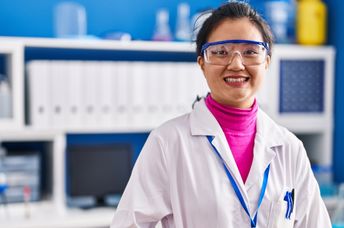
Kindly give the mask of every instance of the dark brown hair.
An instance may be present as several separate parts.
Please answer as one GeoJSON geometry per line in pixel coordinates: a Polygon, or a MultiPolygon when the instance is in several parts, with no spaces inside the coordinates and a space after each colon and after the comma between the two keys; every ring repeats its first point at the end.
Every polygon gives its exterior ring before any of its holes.
{"type": "Polygon", "coordinates": [[[243,2],[231,1],[233,2],[228,2],[216,9],[212,11],[210,16],[205,20],[197,35],[196,42],[196,52],[199,57],[201,54],[201,50],[202,46],[207,42],[209,36],[212,32],[223,20],[228,19],[238,19],[246,17],[254,24],[261,33],[263,37],[263,41],[268,43],[269,47],[269,54],[271,57],[271,53],[273,41],[273,36],[270,27],[267,23],[249,4],[243,2]]]}

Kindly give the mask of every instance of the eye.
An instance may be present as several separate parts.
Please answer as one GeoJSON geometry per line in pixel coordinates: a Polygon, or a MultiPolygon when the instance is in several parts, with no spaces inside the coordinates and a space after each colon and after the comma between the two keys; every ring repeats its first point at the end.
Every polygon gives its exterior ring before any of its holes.
{"type": "Polygon", "coordinates": [[[224,57],[228,55],[228,51],[227,51],[223,49],[213,49],[215,50],[211,50],[211,54],[218,57],[224,57]]]}
{"type": "Polygon", "coordinates": [[[255,56],[259,54],[260,53],[256,50],[252,49],[247,49],[243,51],[243,55],[248,56],[255,56]]]}
{"type": "Polygon", "coordinates": [[[241,54],[246,57],[255,57],[261,54],[262,52],[262,47],[258,46],[260,45],[249,44],[245,44],[247,45],[243,45],[239,48],[241,49],[241,54]]]}

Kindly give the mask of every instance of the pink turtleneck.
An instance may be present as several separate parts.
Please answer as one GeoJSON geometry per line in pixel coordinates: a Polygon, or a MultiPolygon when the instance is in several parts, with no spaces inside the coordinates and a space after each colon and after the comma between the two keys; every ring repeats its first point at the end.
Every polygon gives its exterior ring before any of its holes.
{"type": "Polygon", "coordinates": [[[253,152],[254,142],[256,131],[256,121],[258,106],[255,100],[251,108],[245,109],[236,108],[228,106],[223,105],[218,103],[209,95],[205,99],[206,105],[214,116],[220,125],[224,133],[235,160],[240,173],[244,183],[245,183],[251,167],[253,159],[253,152]]]}

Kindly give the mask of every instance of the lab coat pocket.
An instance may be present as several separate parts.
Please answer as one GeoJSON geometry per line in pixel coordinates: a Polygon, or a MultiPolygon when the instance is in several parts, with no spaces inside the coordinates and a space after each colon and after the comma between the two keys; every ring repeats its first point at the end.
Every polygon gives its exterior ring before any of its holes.
{"type": "MultiPolygon", "coordinates": [[[[291,195],[291,191],[285,190],[278,199],[278,201],[273,203],[272,208],[272,214],[270,222],[269,228],[290,228],[294,227],[295,215],[294,208],[292,204],[289,201],[289,204],[287,198],[292,196],[291,195]]],[[[292,202],[291,197],[290,199],[292,202]]]]}

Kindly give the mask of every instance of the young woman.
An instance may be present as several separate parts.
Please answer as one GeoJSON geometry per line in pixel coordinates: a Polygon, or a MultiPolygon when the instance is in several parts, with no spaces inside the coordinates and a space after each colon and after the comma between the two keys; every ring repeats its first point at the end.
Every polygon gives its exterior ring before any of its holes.
{"type": "Polygon", "coordinates": [[[197,45],[198,63],[204,74],[211,92],[206,98],[196,103],[191,113],[169,121],[151,133],[133,169],[132,175],[113,219],[112,228],[139,227],[154,227],[157,222],[161,221],[163,227],[192,228],[270,227],[275,228],[291,227],[306,228],[331,228],[328,214],[320,195],[318,186],[311,170],[309,161],[302,143],[291,133],[271,120],[258,106],[255,96],[268,69],[271,57],[272,37],[269,27],[265,22],[248,4],[239,2],[230,2],[213,11],[211,15],[204,23],[197,36],[197,45]]]}

